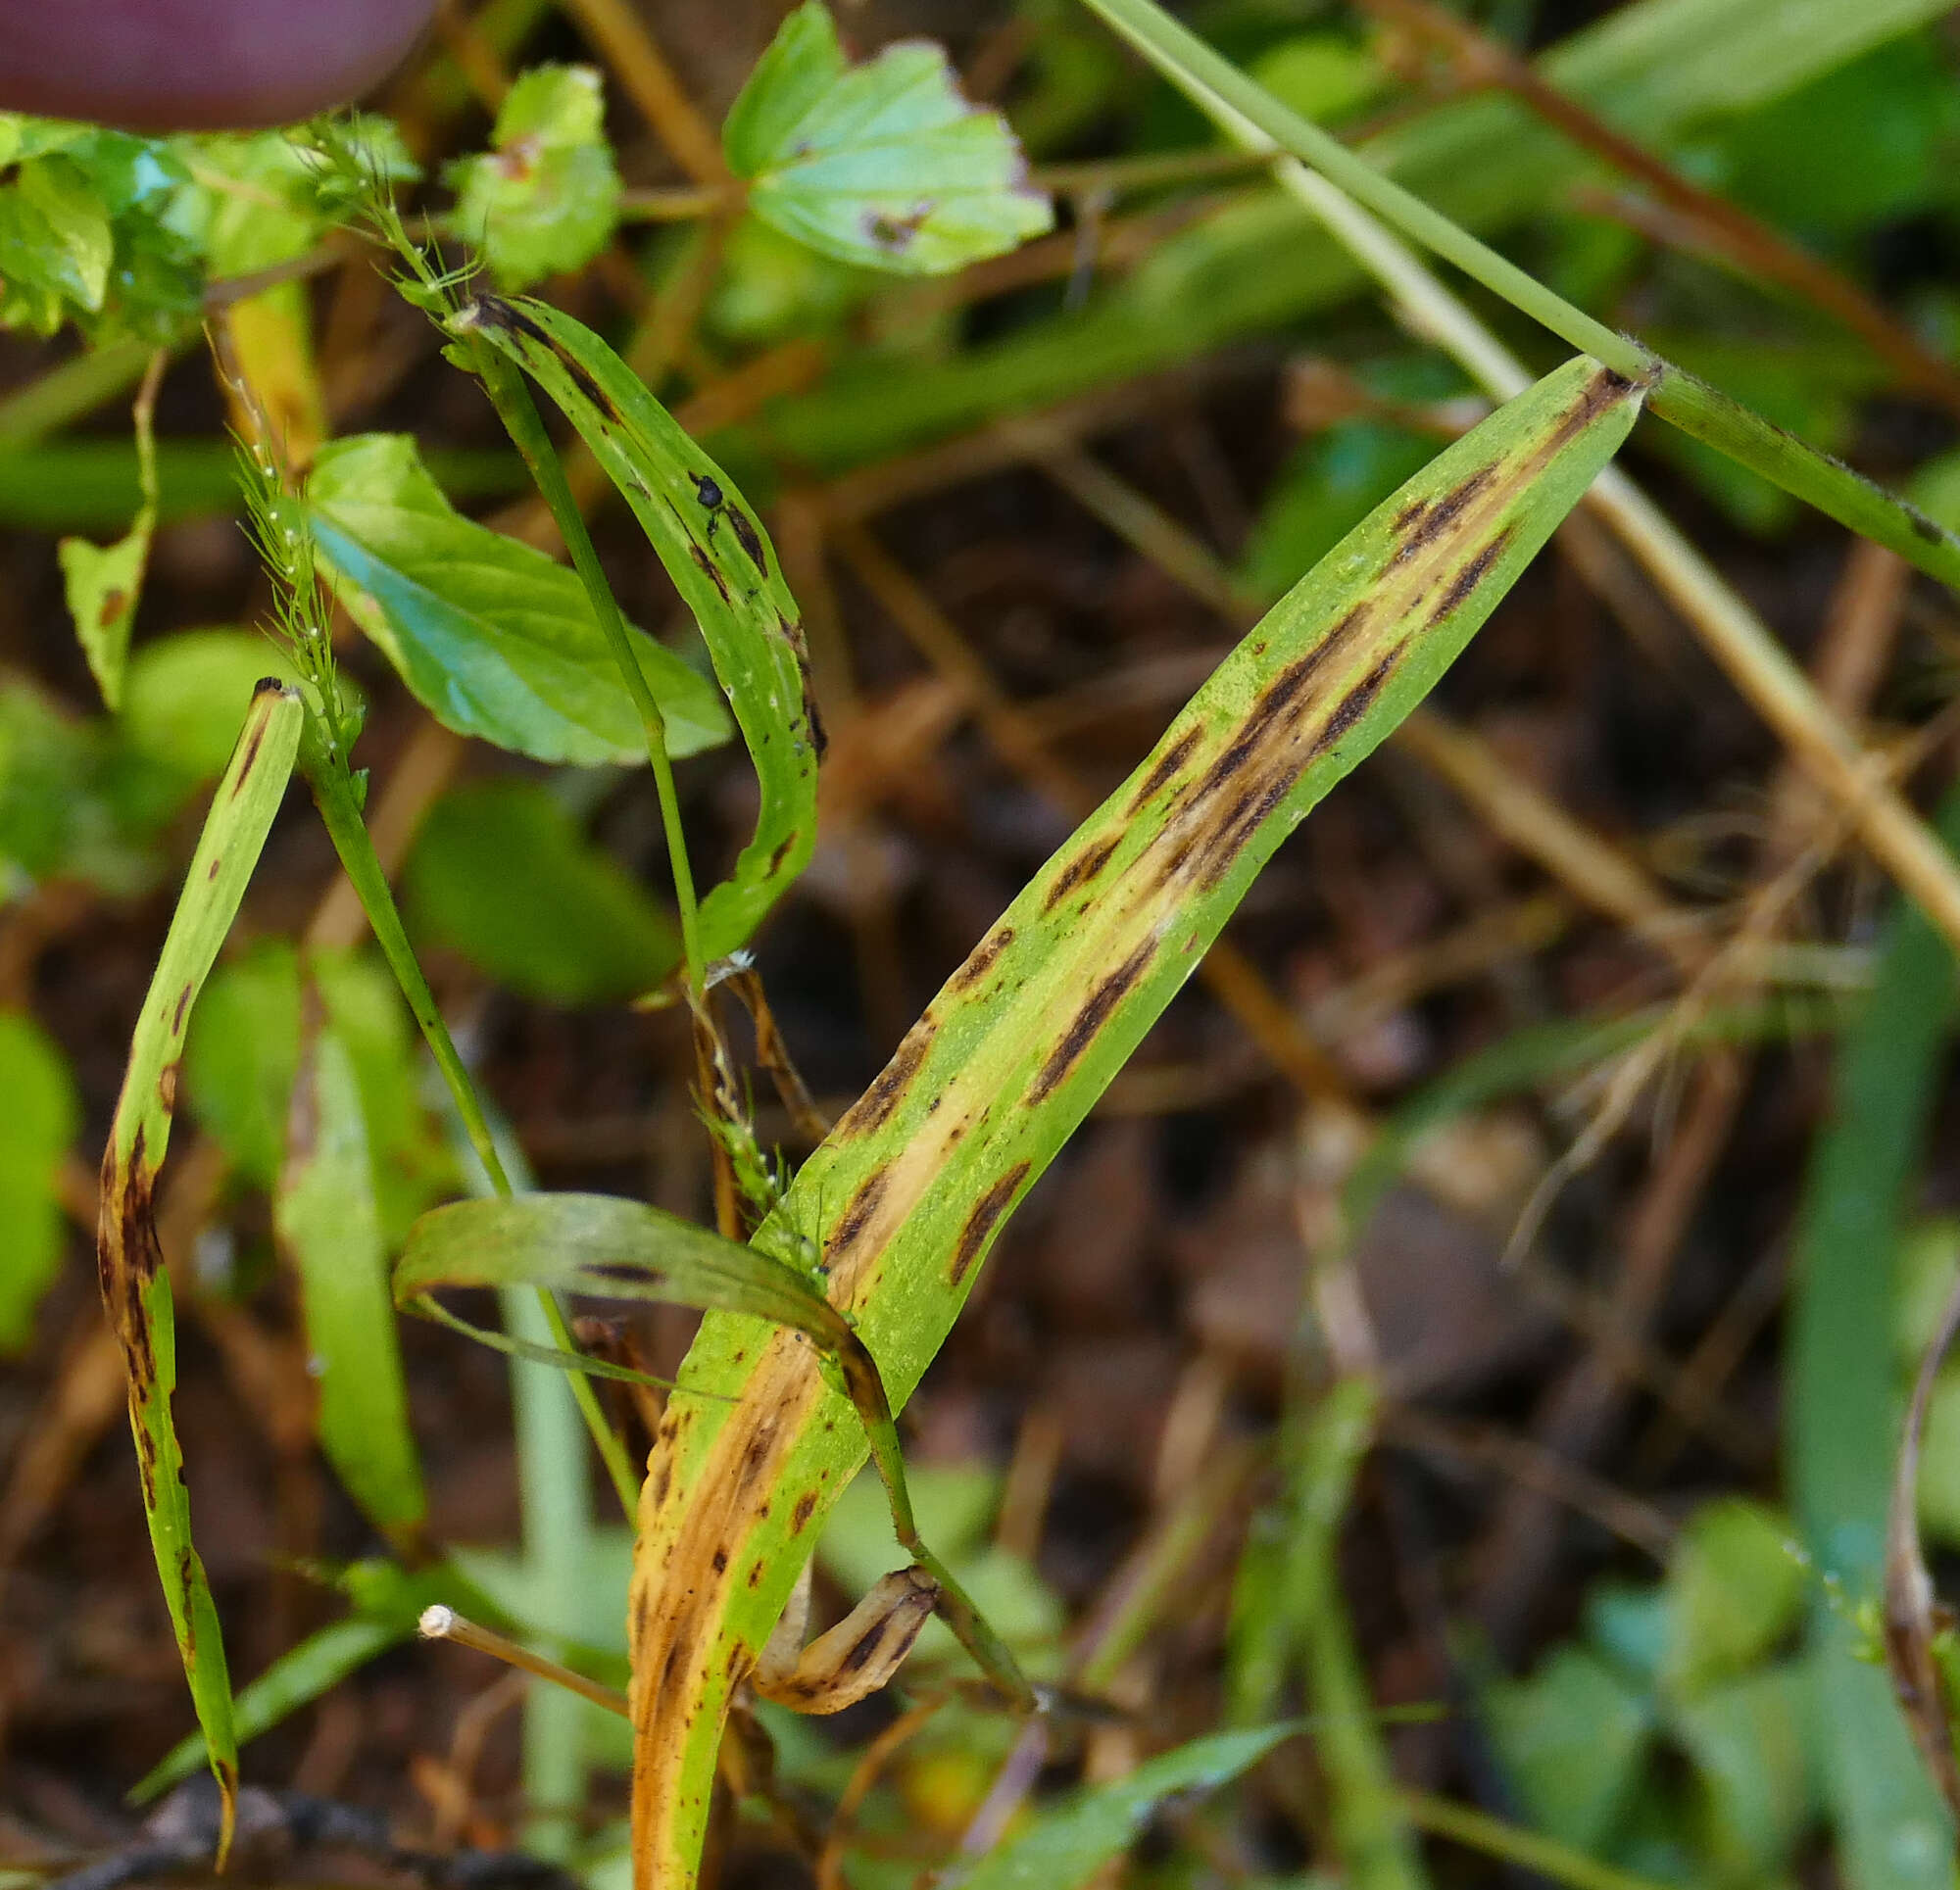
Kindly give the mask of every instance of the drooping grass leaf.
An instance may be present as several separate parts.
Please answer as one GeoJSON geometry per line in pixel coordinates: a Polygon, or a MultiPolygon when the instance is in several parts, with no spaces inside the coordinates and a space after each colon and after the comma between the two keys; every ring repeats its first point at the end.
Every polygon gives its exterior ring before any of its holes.
{"type": "Polygon", "coordinates": [[[1117,1781],[1081,1791],[1060,1808],[1041,1814],[1028,1828],[988,1854],[964,1879],[969,1890],[1075,1890],[1133,1844],[1162,1802],[1180,1794],[1213,1790],[1231,1781],[1303,1728],[1296,1722],[1230,1731],[1203,1736],[1149,1761],[1117,1781]]]}
{"type": "Polygon", "coordinates": [[[801,619],[768,541],[736,487],[662,408],[628,366],[600,337],[568,315],[538,302],[509,303],[483,297],[463,310],[456,323],[506,356],[536,380],[572,423],[627,502],[699,625],[756,768],[761,796],[755,832],[728,880],[708,893],[699,910],[702,949],[710,959],[740,948],[808,861],[815,838],[815,781],[821,743],[801,619]]]}
{"type": "MultiPolygon", "coordinates": [[[[475,1333],[427,1299],[430,1289],[446,1285],[527,1285],[726,1311],[799,1333],[814,1341],[857,1418],[885,1487],[895,1531],[924,1579],[909,1588],[910,1601],[928,1594],[949,1625],[1001,1688],[1030,1710],[1035,1702],[1008,1650],[976,1611],[956,1576],[919,1537],[892,1411],[878,1365],[851,1325],[828,1301],[804,1263],[738,1243],[649,1206],[612,1196],[535,1193],[453,1203],[418,1220],[394,1272],[397,1302],[418,1302],[448,1323],[475,1333]]],[[[505,1335],[476,1334],[514,1354],[612,1376],[638,1376],[505,1335]]],[[[895,1593],[885,1626],[896,1633],[900,1618],[907,1620],[906,1649],[918,1630],[906,1593],[895,1593]]]]}
{"type": "Polygon", "coordinates": [[[464,238],[480,245],[495,279],[505,289],[522,288],[552,273],[582,267],[610,242],[617,221],[620,180],[603,126],[604,101],[600,73],[588,66],[533,66],[516,78],[497,114],[490,152],[450,165],[445,178],[457,192],[456,221],[464,238]]]}
{"type": "Polygon", "coordinates": [[[514,991],[563,1004],[602,1003],[651,990],[680,961],[679,940],[674,924],[621,867],[586,838],[544,786],[510,780],[477,784],[447,794],[428,814],[407,864],[404,881],[410,921],[417,938],[455,950],[514,991]],[[512,887],[523,887],[523,897],[513,899],[512,887]]]}
{"type": "Polygon", "coordinates": [[[29,1016],[0,1011],[0,1229],[5,1231],[4,1257],[0,1257],[0,1352],[18,1352],[32,1335],[35,1312],[60,1264],[64,1241],[63,1216],[56,1188],[57,1170],[79,1126],[79,1103],[68,1065],[57,1045],[29,1016]]]}
{"type": "MultiPolygon", "coordinates": [[[[804,1167],[761,1238],[805,1231],[821,1247],[831,1300],[848,1310],[895,1394],[906,1397],[947,1333],[1000,1227],[1200,960],[1272,850],[1323,795],[1387,734],[1433,684],[1626,435],[1641,393],[1584,359],[1569,363],[1441,455],[1310,571],[1223,664],[1130,779],[1034,879],[942,991],[884,1072],[804,1167]]],[[[807,1551],[801,1536],[861,1458],[855,1425],[793,1344],[763,1340],[753,1323],[710,1314],[688,1360],[683,1384],[742,1401],[672,1400],[645,1488],[633,1603],[637,1765],[634,1849],[649,1881],[692,1882],[735,1647],[763,1643],[807,1551]]]]}
{"type": "Polygon", "coordinates": [[[456,1202],[432,1210],[417,1221],[394,1269],[395,1300],[404,1305],[439,1287],[529,1285],[582,1293],[740,1312],[804,1333],[836,1353],[857,1347],[848,1322],[788,1264],[660,1210],[622,1197],[576,1193],[538,1193],[456,1202]]]}
{"type": "Polygon", "coordinates": [[[849,263],[904,273],[944,273],[1009,249],[1053,226],[1053,206],[1026,182],[1026,168],[1011,132],[1000,115],[966,102],[939,45],[915,42],[891,44],[864,66],[848,68],[824,0],[803,0],[756,67],[724,124],[723,145],[732,170],[751,180],[750,206],[757,216],[810,247],[849,263]]]}
{"type": "MultiPolygon", "coordinates": [[[[319,555],[338,580],[348,608],[431,713],[454,731],[549,761],[629,763],[646,752],[640,724],[575,576],[534,550],[455,513],[420,461],[413,438],[370,434],[333,442],[322,451],[307,486],[307,505],[319,555]]],[[[666,722],[670,753],[690,754],[725,739],[726,719],[713,687],[654,640],[634,631],[633,644],[666,722]]]]}
{"type": "Polygon", "coordinates": [[[136,1025],[103,1167],[97,1258],[107,1312],[122,1347],[146,1516],[165,1596],[224,1808],[220,1855],[228,1848],[235,1802],[237,1763],[231,1700],[220,1624],[191,1532],[189,1499],[171,1410],[175,1379],[173,1302],[156,1228],[152,1199],[172,1121],[184,1035],[193,1004],[225,937],[284,793],[298,751],[303,709],[297,690],[268,683],[255,697],[230,766],[220,780],[136,1025]]]}
{"type": "Polygon", "coordinates": [[[318,1430],[321,1448],[348,1490],[377,1527],[406,1548],[414,1543],[426,1513],[418,1454],[409,1423],[406,1382],[389,1293],[369,1135],[354,1059],[316,991],[307,994],[300,1064],[292,1090],[287,1142],[275,1205],[274,1230],[299,1278],[310,1363],[318,1382],[318,1430]]]}

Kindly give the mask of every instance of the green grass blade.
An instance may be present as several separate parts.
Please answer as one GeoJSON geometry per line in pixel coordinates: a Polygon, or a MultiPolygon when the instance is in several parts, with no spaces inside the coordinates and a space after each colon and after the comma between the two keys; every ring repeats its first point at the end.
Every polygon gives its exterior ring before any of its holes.
{"type": "Polygon", "coordinates": [[[261,685],[217,791],[131,1039],[129,1061],[104,1158],[97,1257],[105,1306],[123,1349],[131,1418],[151,1539],[174,1633],[224,1807],[221,1851],[228,1847],[235,1803],[237,1757],[232,1703],[218,1617],[191,1533],[188,1492],[171,1411],[175,1376],[173,1303],[153,1216],[153,1192],[169,1140],[185,1030],[197,994],[231,924],[292,773],[304,714],[297,690],[270,681],[261,685]]]}
{"type": "MultiPolygon", "coordinates": [[[[632,1298],[735,1313],[801,1333],[815,1342],[835,1368],[839,1384],[856,1411],[888,1495],[898,1538],[939,1584],[938,1611],[1005,1693],[1020,1705],[1033,1706],[1032,1694],[1008,1651],[979,1616],[955,1576],[919,1539],[895,1425],[880,1369],[850,1324],[809,1281],[782,1261],[649,1206],[613,1196],[555,1193],[463,1202],[427,1213],[413,1230],[396,1271],[396,1297],[407,1303],[441,1285],[517,1285],[632,1298]]],[[[502,1344],[516,1356],[552,1357],[514,1333],[502,1344]]]]}
{"type": "Polygon", "coordinates": [[[405,1554],[415,1549],[426,1512],[418,1454],[409,1421],[407,1389],[387,1284],[386,1265],[375,1192],[373,1157],[354,1061],[343,1037],[325,1020],[318,993],[309,993],[308,1023],[290,1105],[288,1141],[274,1204],[275,1231],[298,1275],[309,1349],[318,1375],[318,1429],[322,1451],[362,1510],[405,1554]]]}
{"type": "MultiPolygon", "coordinates": [[[[274,1726],[381,1653],[414,1637],[415,1619],[391,1622],[355,1615],[322,1627],[278,1658],[235,1698],[233,1716],[235,1735],[241,1745],[274,1726]]],[[[202,1735],[194,1733],[179,1742],[129,1791],[131,1800],[146,1803],[192,1773],[206,1761],[207,1747],[202,1735]]]]}
{"type": "Polygon", "coordinates": [[[1210,1734],[1152,1758],[1122,1778],[1078,1793],[1059,1807],[1043,1813],[1033,1823],[988,1856],[963,1879],[965,1890],[1073,1890],[1122,1855],[1141,1834],[1160,1802],[1174,1795],[1215,1789],[1238,1777],[1281,1743],[1306,1729],[1302,1721],[1210,1734]]]}
{"type": "Polygon", "coordinates": [[[1960,541],[1905,503],[1692,376],[1660,361],[1639,341],[1615,331],[1564,299],[1314,123],[1290,109],[1150,0],[1083,0],[1085,4],[1173,81],[1200,98],[1209,92],[1285,151],[1314,169],[1373,214],[1456,267],[1572,346],[1583,349],[1624,375],[1652,379],[1651,412],[1951,585],[1960,588],[1960,541]]]}
{"type": "MultiPolygon", "coordinates": [[[[1316,802],[1394,728],[1436,681],[1627,434],[1640,391],[1583,359],[1563,366],[1440,456],[1320,561],[1225,661],[1133,776],[1042,870],[943,990],[877,1081],[804,1166],[771,1227],[816,1240],[834,1301],[848,1310],[901,1404],[944,1339],[1000,1227],[1197,965],[1271,852],[1316,802]]],[[[813,1533],[809,1527],[862,1459],[847,1410],[786,1338],[767,1339],[752,1322],[710,1316],[688,1360],[683,1385],[743,1400],[735,1410],[704,1399],[674,1399],[645,1487],[633,1608],[636,1739],[635,1850],[642,1885],[692,1882],[731,1679],[772,1627],[813,1533]]]]}
{"type": "MultiPolygon", "coordinates": [[[[1909,1188],[1925,1158],[1956,977],[1952,951],[1919,911],[1907,907],[1891,926],[1863,1013],[1840,1048],[1829,1120],[1813,1151],[1797,1223],[1787,1369],[1788,1384],[1788,1465],[1792,1505],[1817,1573],[1833,1586],[1819,1591],[1810,1616],[1827,1798],[1834,1811],[1843,1879],[1861,1890],[1927,1890],[1952,1882],[1952,1827],[1881,1666],[1863,1658],[1847,1611],[1881,1596],[1890,1478],[1901,1435],[1892,1339],[1898,1246],[1909,1188]]],[[[1960,795],[1943,807],[1938,827],[1949,848],[1960,847],[1960,795]]]]}
{"type": "Polygon", "coordinates": [[[731,479],[684,433],[614,352],[583,323],[539,302],[480,298],[455,316],[457,326],[514,362],[538,383],[572,423],[628,504],[702,631],[757,771],[761,796],[756,830],[728,880],[711,890],[700,904],[701,950],[710,960],[741,947],[808,859],[815,836],[815,783],[822,738],[810,688],[802,622],[767,538],[731,479]]]}
{"type": "Polygon", "coordinates": [[[620,1197],[564,1192],[462,1201],[431,1210],[414,1226],[394,1273],[394,1294],[402,1305],[439,1287],[533,1285],[559,1290],[745,1313],[803,1332],[833,1351],[851,1343],[850,1327],[833,1307],[782,1262],[658,1209],[620,1197]]]}

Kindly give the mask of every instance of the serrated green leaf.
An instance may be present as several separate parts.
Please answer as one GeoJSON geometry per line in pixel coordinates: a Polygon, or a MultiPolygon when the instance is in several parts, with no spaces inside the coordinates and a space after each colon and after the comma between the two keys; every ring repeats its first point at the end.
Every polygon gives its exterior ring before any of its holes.
{"type": "Polygon", "coordinates": [[[409,1423],[406,1385],[387,1277],[368,1129],[353,1056],[316,993],[309,1004],[274,1211],[274,1230],[299,1278],[311,1370],[318,1384],[318,1431],[322,1449],[347,1490],[377,1527],[403,1544],[412,1542],[426,1513],[418,1454],[409,1423]]]}
{"type": "Polygon", "coordinates": [[[405,881],[409,917],[416,937],[458,951],[495,979],[518,992],[565,1005],[603,1002],[653,990],[680,960],[678,930],[632,878],[587,840],[546,788],[531,782],[498,780],[447,794],[430,811],[407,863],[405,881]]]}
{"type": "MultiPolygon", "coordinates": [[[[456,513],[421,463],[412,437],[368,434],[332,442],[322,450],[307,487],[307,504],[319,554],[337,578],[345,606],[388,657],[414,694],[446,727],[541,759],[591,764],[645,759],[644,733],[576,577],[540,553],[456,513]]],[[[684,756],[726,739],[727,719],[714,686],[643,633],[633,633],[645,674],[666,719],[669,752],[684,756]]]]}
{"type": "Polygon", "coordinates": [[[171,1134],[185,1032],[192,1008],[233,919],[285,791],[297,755],[303,710],[297,690],[270,684],[256,694],[234,757],[217,791],[132,1036],[129,1059],[103,1164],[97,1261],[105,1305],[123,1351],[132,1425],[152,1545],[175,1637],[223,1805],[219,1864],[229,1847],[237,1781],[236,1740],[220,1627],[191,1531],[189,1498],[171,1410],[176,1373],[173,1301],[155,1225],[153,1194],[171,1134]]]}
{"type": "Polygon", "coordinates": [[[807,862],[814,844],[816,773],[821,742],[801,620],[768,540],[733,481],[685,433],[612,350],[584,324],[539,301],[509,303],[483,297],[459,313],[457,327],[507,356],[535,380],[566,415],[627,502],[699,626],[756,768],[760,795],[756,831],[726,881],[710,891],[699,908],[702,950],[711,958],[739,949],[807,862]]]}
{"type": "Polygon", "coordinates": [[[35,1313],[60,1265],[65,1239],[64,1218],[56,1187],[58,1169],[79,1126],[79,1102],[68,1065],[57,1045],[29,1016],[0,1011],[0,1352],[18,1352],[32,1336],[35,1313]]]}
{"type": "Polygon", "coordinates": [[[1079,1792],[1058,1809],[1040,1815],[1028,1828],[989,1853],[963,1879],[968,1890],[1074,1890],[1130,1848],[1163,1800],[1181,1793],[1213,1790],[1237,1777],[1303,1727],[1291,1723],[1207,1735],[1148,1761],[1118,1781],[1079,1792]]]}
{"type": "Polygon", "coordinates": [[[600,73],[588,66],[532,67],[516,79],[498,114],[492,136],[493,151],[452,164],[445,175],[458,194],[456,221],[463,235],[479,244],[500,287],[519,289],[547,275],[583,267],[608,244],[616,226],[621,180],[603,129],[604,102],[600,73]]]}
{"type": "Polygon", "coordinates": [[[894,43],[862,67],[846,68],[830,14],[820,0],[807,0],[786,22],[735,103],[724,127],[724,147],[732,169],[750,179],[752,213],[808,245],[841,260],[899,273],[944,273],[1007,250],[1053,226],[1053,205],[1027,183],[1025,165],[1011,131],[999,114],[967,103],[940,46],[915,42],[894,43]]]}

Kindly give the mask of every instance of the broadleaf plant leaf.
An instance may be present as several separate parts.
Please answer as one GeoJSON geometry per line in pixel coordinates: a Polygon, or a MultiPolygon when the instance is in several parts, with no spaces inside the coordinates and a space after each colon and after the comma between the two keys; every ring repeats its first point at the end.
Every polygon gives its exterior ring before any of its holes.
{"type": "Polygon", "coordinates": [[[617,222],[621,179],[603,129],[604,102],[600,73],[591,67],[547,65],[531,68],[516,78],[499,110],[492,133],[492,151],[452,164],[445,176],[458,193],[455,220],[464,238],[478,244],[499,286],[518,289],[553,273],[580,268],[610,243],[617,222]]]}
{"type": "Polygon", "coordinates": [[[742,947],[808,860],[814,843],[816,773],[821,742],[801,620],[768,540],[733,482],[675,422],[628,366],[602,339],[572,317],[542,303],[480,298],[460,312],[453,323],[503,353],[537,382],[571,422],[628,504],[701,630],[757,771],[760,795],[756,830],[728,879],[709,892],[700,908],[701,948],[712,958],[742,947]]]}
{"type": "MultiPolygon", "coordinates": [[[[307,509],[319,556],[336,578],[344,606],[388,657],[412,692],[447,728],[542,760],[591,764],[645,759],[643,730],[576,576],[539,552],[457,514],[423,466],[411,437],[368,434],[333,442],[321,452],[307,486],[307,509]]],[[[643,633],[629,633],[666,722],[669,753],[684,756],[726,739],[726,715],[712,684],[643,633]]]]}
{"type": "Polygon", "coordinates": [[[154,1219],[153,1194],[170,1137],[185,1032],[193,1005],[231,923],[288,784],[298,750],[304,706],[296,689],[270,682],[259,688],[230,764],[220,783],[131,1038],[129,1060],[104,1158],[97,1259],[106,1309],[122,1347],[147,1522],[164,1593],[223,1806],[220,1860],[229,1843],[238,1780],[231,1695],[219,1621],[192,1536],[188,1493],[171,1408],[175,1380],[173,1302],[154,1219]]]}
{"type": "MultiPolygon", "coordinates": [[[[1326,556],[1236,649],[1127,781],[1042,870],[943,989],[878,1079],[806,1163],[759,1240],[795,1231],[821,1251],[831,1301],[849,1315],[902,1404],[946,1336],[1000,1228],[1193,970],[1282,838],[1415,706],[1626,437],[1642,391],[1583,357],[1558,369],[1439,456],[1326,556]]],[[[752,1321],[709,1315],[680,1382],[735,1404],[678,1395],[670,1401],[644,1484],[633,1595],[634,1854],[640,1886],[694,1881],[733,1673],[767,1637],[806,1555],[813,1523],[862,1459],[858,1428],[797,1342],[760,1336],[752,1321]]]]}
{"type": "Polygon", "coordinates": [[[404,870],[410,923],[416,939],[451,948],[514,991],[560,1004],[604,1003],[653,990],[681,960],[677,926],[620,865],[586,838],[547,788],[535,782],[499,780],[474,784],[443,796],[425,819],[404,870]],[[513,885],[525,888],[522,899],[512,899],[513,885]]]}
{"type": "Polygon", "coordinates": [[[905,274],[945,273],[1005,251],[1053,227],[1050,199],[1030,186],[1017,143],[1002,116],[964,100],[942,48],[925,42],[898,42],[861,66],[847,68],[830,13],[820,0],[808,0],[786,21],[735,103],[723,128],[724,151],[734,171],[750,179],[750,207],[756,216],[811,248],[846,262],[905,274]]]}
{"type": "Polygon", "coordinates": [[[349,1492],[373,1524],[406,1553],[416,1550],[426,1508],[418,1453],[409,1422],[407,1389],[387,1274],[370,1137],[355,1059],[316,988],[306,993],[300,1062],[291,1092],[287,1144],[274,1206],[274,1231],[299,1279],[310,1363],[318,1382],[318,1431],[322,1450],[349,1492]]]}
{"type": "Polygon", "coordinates": [[[58,1170],[79,1125],[79,1102],[69,1067],[58,1046],[30,1016],[0,1011],[0,1229],[5,1229],[5,1261],[0,1263],[0,1353],[18,1353],[32,1336],[36,1309],[61,1265],[66,1227],[56,1187],[58,1170]]]}
{"type": "Polygon", "coordinates": [[[98,546],[79,538],[64,538],[57,547],[67,604],[86,659],[107,705],[113,712],[121,706],[131,633],[158,515],[159,486],[154,430],[154,391],[163,357],[153,357],[151,375],[135,404],[133,419],[141,505],[127,534],[108,546],[98,546]]]}

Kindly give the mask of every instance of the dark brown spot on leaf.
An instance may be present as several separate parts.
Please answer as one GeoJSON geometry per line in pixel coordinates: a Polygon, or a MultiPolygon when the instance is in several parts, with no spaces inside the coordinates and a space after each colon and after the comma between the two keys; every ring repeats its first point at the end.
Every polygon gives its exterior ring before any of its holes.
{"type": "Polygon", "coordinates": [[[807,1527],[814,1512],[816,1504],[816,1499],[813,1493],[806,1492],[798,1501],[793,1511],[791,1523],[791,1530],[793,1534],[799,1533],[807,1527]]]}

